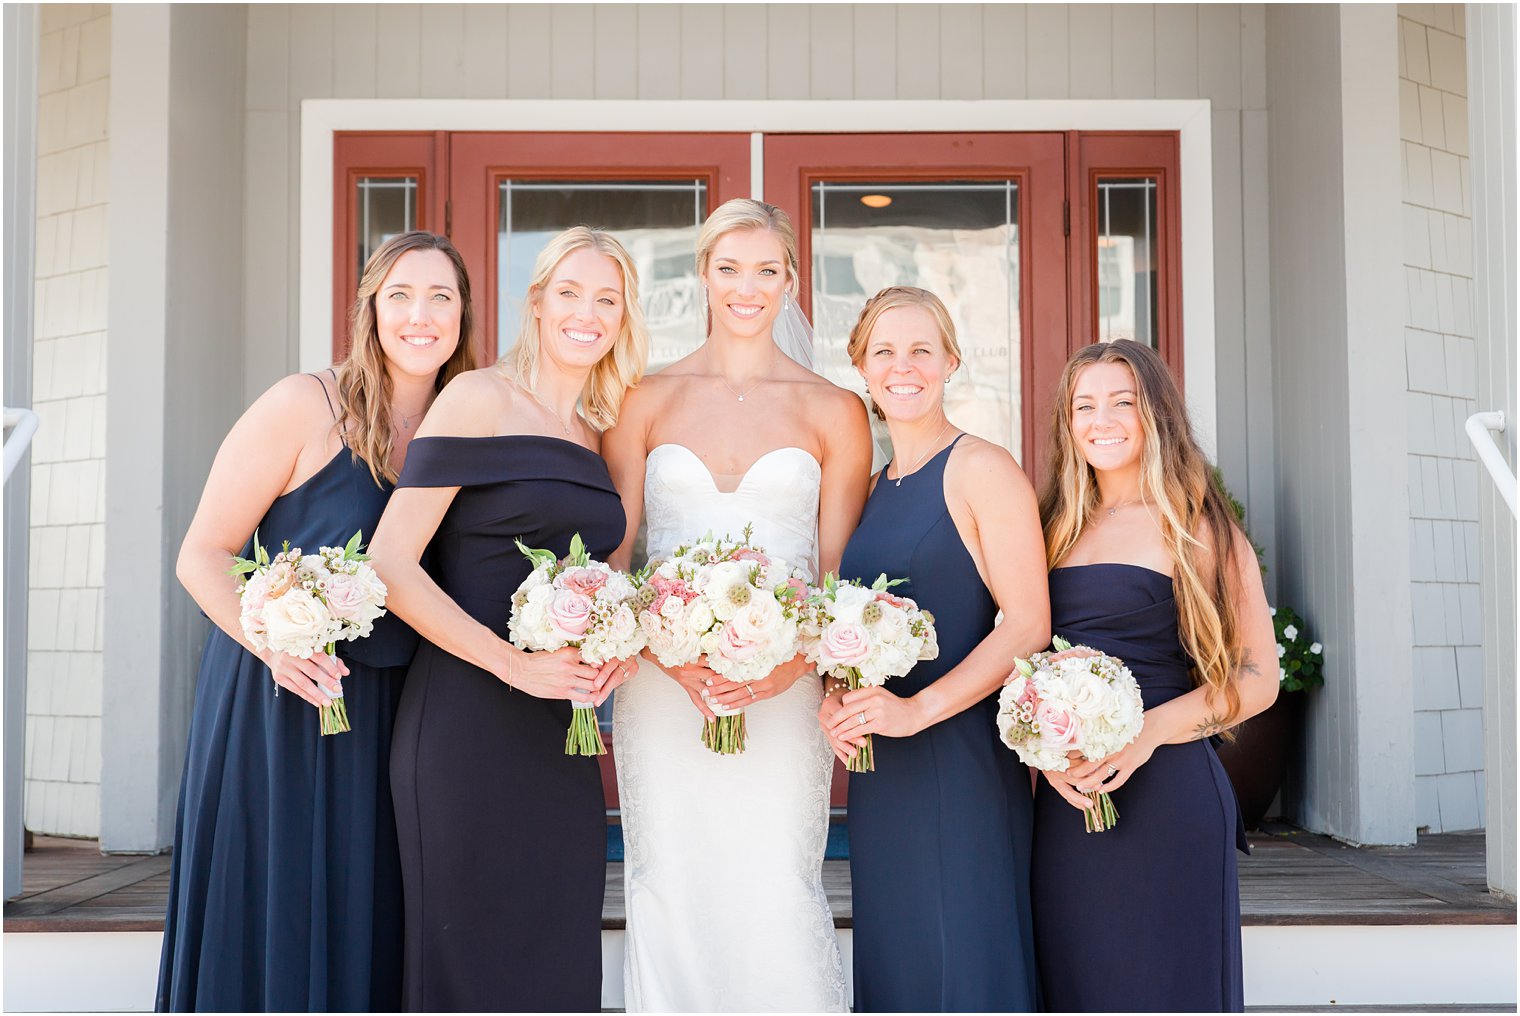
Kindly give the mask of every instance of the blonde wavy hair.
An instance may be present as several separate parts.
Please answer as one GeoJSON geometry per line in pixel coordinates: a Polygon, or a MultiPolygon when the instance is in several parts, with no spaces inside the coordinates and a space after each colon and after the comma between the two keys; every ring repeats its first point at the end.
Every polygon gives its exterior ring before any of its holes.
{"type": "Polygon", "coordinates": [[[607,231],[581,225],[568,228],[551,239],[536,259],[524,303],[517,344],[499,359],[497,366],[529,391],[536,393],[541,349],[541,336],[535,311],[543,292],[560,262],[576,250],[589,249],[614,261],[621,271],[624,304],[622,323],[611,349],[593,365],[580,397],[587,420],[603,431],[615,425],[626,391],[640,382],[648,363],[650,340],[640,304],[638,271],[623,245],[607,231]]]}
{"type": "Polygon", "coordinates": [[[397,481],[397,471],[389,464],[394,445],[391,382],[377,328],[375,298],[396,262],[409,251],[435,250],[444,254],[454,267],[461,310],[459,335],[455,350],[436,375],[434,388],[437,393],[454,377],[475,367],[473,311],[468,273],[461,255],[446,237],[416,229],[398,235],[380,245],[366,262],[350,314],[350,349],[345,359],[335,366],[338,426],[356,461],[364,460],[377,484],[397,481]]]}
{"type": "Polygon", "coordinates": [[[1242,638],[1228,580],[1235,563],[1235,535],[1239,527],[1192,432],[1184,401],[1165,363],[1153,349],[1128,339],[1086,346],[1068,361],[1058,384],[1054,406],[1046,480],[1039,503],[1046,541],[1048,567],[1055,568],[1068,554],[1099,506],[1100,496],[1094,472],[1079,449],[1071,425],[1073,390],[1080,372],[1092,364],[1115,363],[1128,367],[1135,379],[1136,403],[1144,436],[1141,464],[1141,495],[1159,513],[1162,536],[1172,558],[1180,640],[1193,662],[1193,683],[1208,688],[1210,701],[1222,696],[1226,707],[1223,720],[1229,724],[1239,712],[1238,668],[1242,662],[1242,638]]]}
{"type": "Polygon", "coordinates": [[[696,265],[699,278],[705,274],[717,242],[722,236],[737,230],[761,230],[773,233],[781,240],[787,261],[788,291],[793,299],[797,299],[800,286],[800,272],[797,235],[789,216],[780,207],[753,199],[737,198],[725,202],[712,212],[699,231],[696,252],[696,265]]]}
{"type": "MultiPolygon", "coordinates": [[[[932,292],[918,287],[894,286],[880,290],[866,302],[848,338],[846,352],[852,364],[858,369],[863,367],[870,336],[881,316],[887,311],[902,307],[918,307],[927,311],[934,320],[947,353],[955,359],[958,369],[963,360],[953,321],[943,302],[932,292]]],[[[870,408],[877,418],[885,420],[885,415],[873,402],[870,408]]]]}

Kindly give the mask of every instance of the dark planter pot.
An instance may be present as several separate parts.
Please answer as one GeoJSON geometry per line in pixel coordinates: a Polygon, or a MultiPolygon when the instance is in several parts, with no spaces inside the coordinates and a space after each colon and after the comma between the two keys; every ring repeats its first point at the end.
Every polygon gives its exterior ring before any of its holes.
{"type": "Polygon", "coordinates": [[[1300,719],[1303,696],[1301,692],[1282,692],[1268,709],[1235,728],[1236,739],[1220,746],[1216,752],[1234,788],[1242,818],[1247,829],[1257,828],[1277,794],[1285,775],[1289,748],[1300,719]]]}

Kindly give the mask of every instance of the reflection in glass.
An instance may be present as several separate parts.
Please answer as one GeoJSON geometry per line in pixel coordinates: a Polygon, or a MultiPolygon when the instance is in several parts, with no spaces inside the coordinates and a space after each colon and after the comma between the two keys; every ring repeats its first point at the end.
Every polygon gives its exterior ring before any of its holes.
{"type": "Polygon", "coordinates": [[[358,241],[358,271],[361,276],[363,268],[374,250],[391,238],[403,232],[416,228],[416,203],[418,182],[416,177],[392,178],[365,177],[357,179],[358,241]]]}
{"type": "Polygon", "coordinates": [[[612,231],[629,252],[640,274],[641,304],[651,337],[650,371],[656,370],[693,351],[705,335],[705,315],[695,268],[696,236],[707,213],[707,186],[704,180],[656,181],[528,181],[507,179],[499,181],[498,284],[498,348],[503,354],[516,342],[526,292],[535,259],[551,237],[569,226],[584,224],[612,231]]]}
{"type": "MultiPolygon", "coordinates": [[[[909,285],[931,290],[945,303],[955,324],[965,361],[946,389],[946,410],[957,426],[1006,446],[1017,456],[1021,455],[1021,332],[1019,278],[1019,188],[1016,180],[923,183],[815,183],[812,189],[812,302],[819,368],[832,382],[864,394],[866,387],[845,353],[848,336],[867,298],[886,286],[909,285]]],[[[885,427],[871,416],[879,447],[889,448],[885,427]]]]}
{"type": "Polygon", "coordinates": [[[1097,237],[1096,251],[1097,341],[1131,339],[1155,347],[1157,331],[1156,289],[1157,285],[1157,180],[1153,178],[1110,178],[1097,181],[1097,237]]]}

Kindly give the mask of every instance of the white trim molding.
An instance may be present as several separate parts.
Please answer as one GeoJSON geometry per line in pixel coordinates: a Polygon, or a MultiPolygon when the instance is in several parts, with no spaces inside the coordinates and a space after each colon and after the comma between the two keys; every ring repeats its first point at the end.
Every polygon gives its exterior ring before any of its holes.
{"type": "MultiPolygon", "coordinates": [[[[333,133],[354,130],[559,131],[572,122],[578,131],[747,131],[755,135],[751,145],[761,147],[763,133],[962,132],[1100,130],[1172,130],[1179,131],[1183,292],[1184,382],[1195,428],[1206,453],[1213,459],[1217,452],[1211,108],[1209,100],[749,100],[646,101],[588,100],[311,99],[301,101],[299,355],[301,371],[327,366],[331,350],[333,133]]],[[[761,171],[752,164],[752,190],[761,171]]]]}

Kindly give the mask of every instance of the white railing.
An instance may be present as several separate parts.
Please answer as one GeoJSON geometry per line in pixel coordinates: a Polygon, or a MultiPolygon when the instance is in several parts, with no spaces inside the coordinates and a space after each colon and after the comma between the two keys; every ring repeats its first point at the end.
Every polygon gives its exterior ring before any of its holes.
{"type": "Polygon", "coordinates": [[[1493,437],[1493,432],[1504,433],[1506,424],[1504,412],[1495,410],[1475,413],[1466,420],[1465,430],[1477,453],[1479,458],[1487,469],[1513,515],[1517,515],[1516,477],[1504,459],[1498,446],[1493,437]]]}
{"type": "Polygon", "coordinates": [[[37,429],[39,420],[35,412],[28,409],[7,408],[3,412],[5,434],[3,450],[4,472],[4,481],[8,481],[13,471],[20,461],[37,429]]]}

